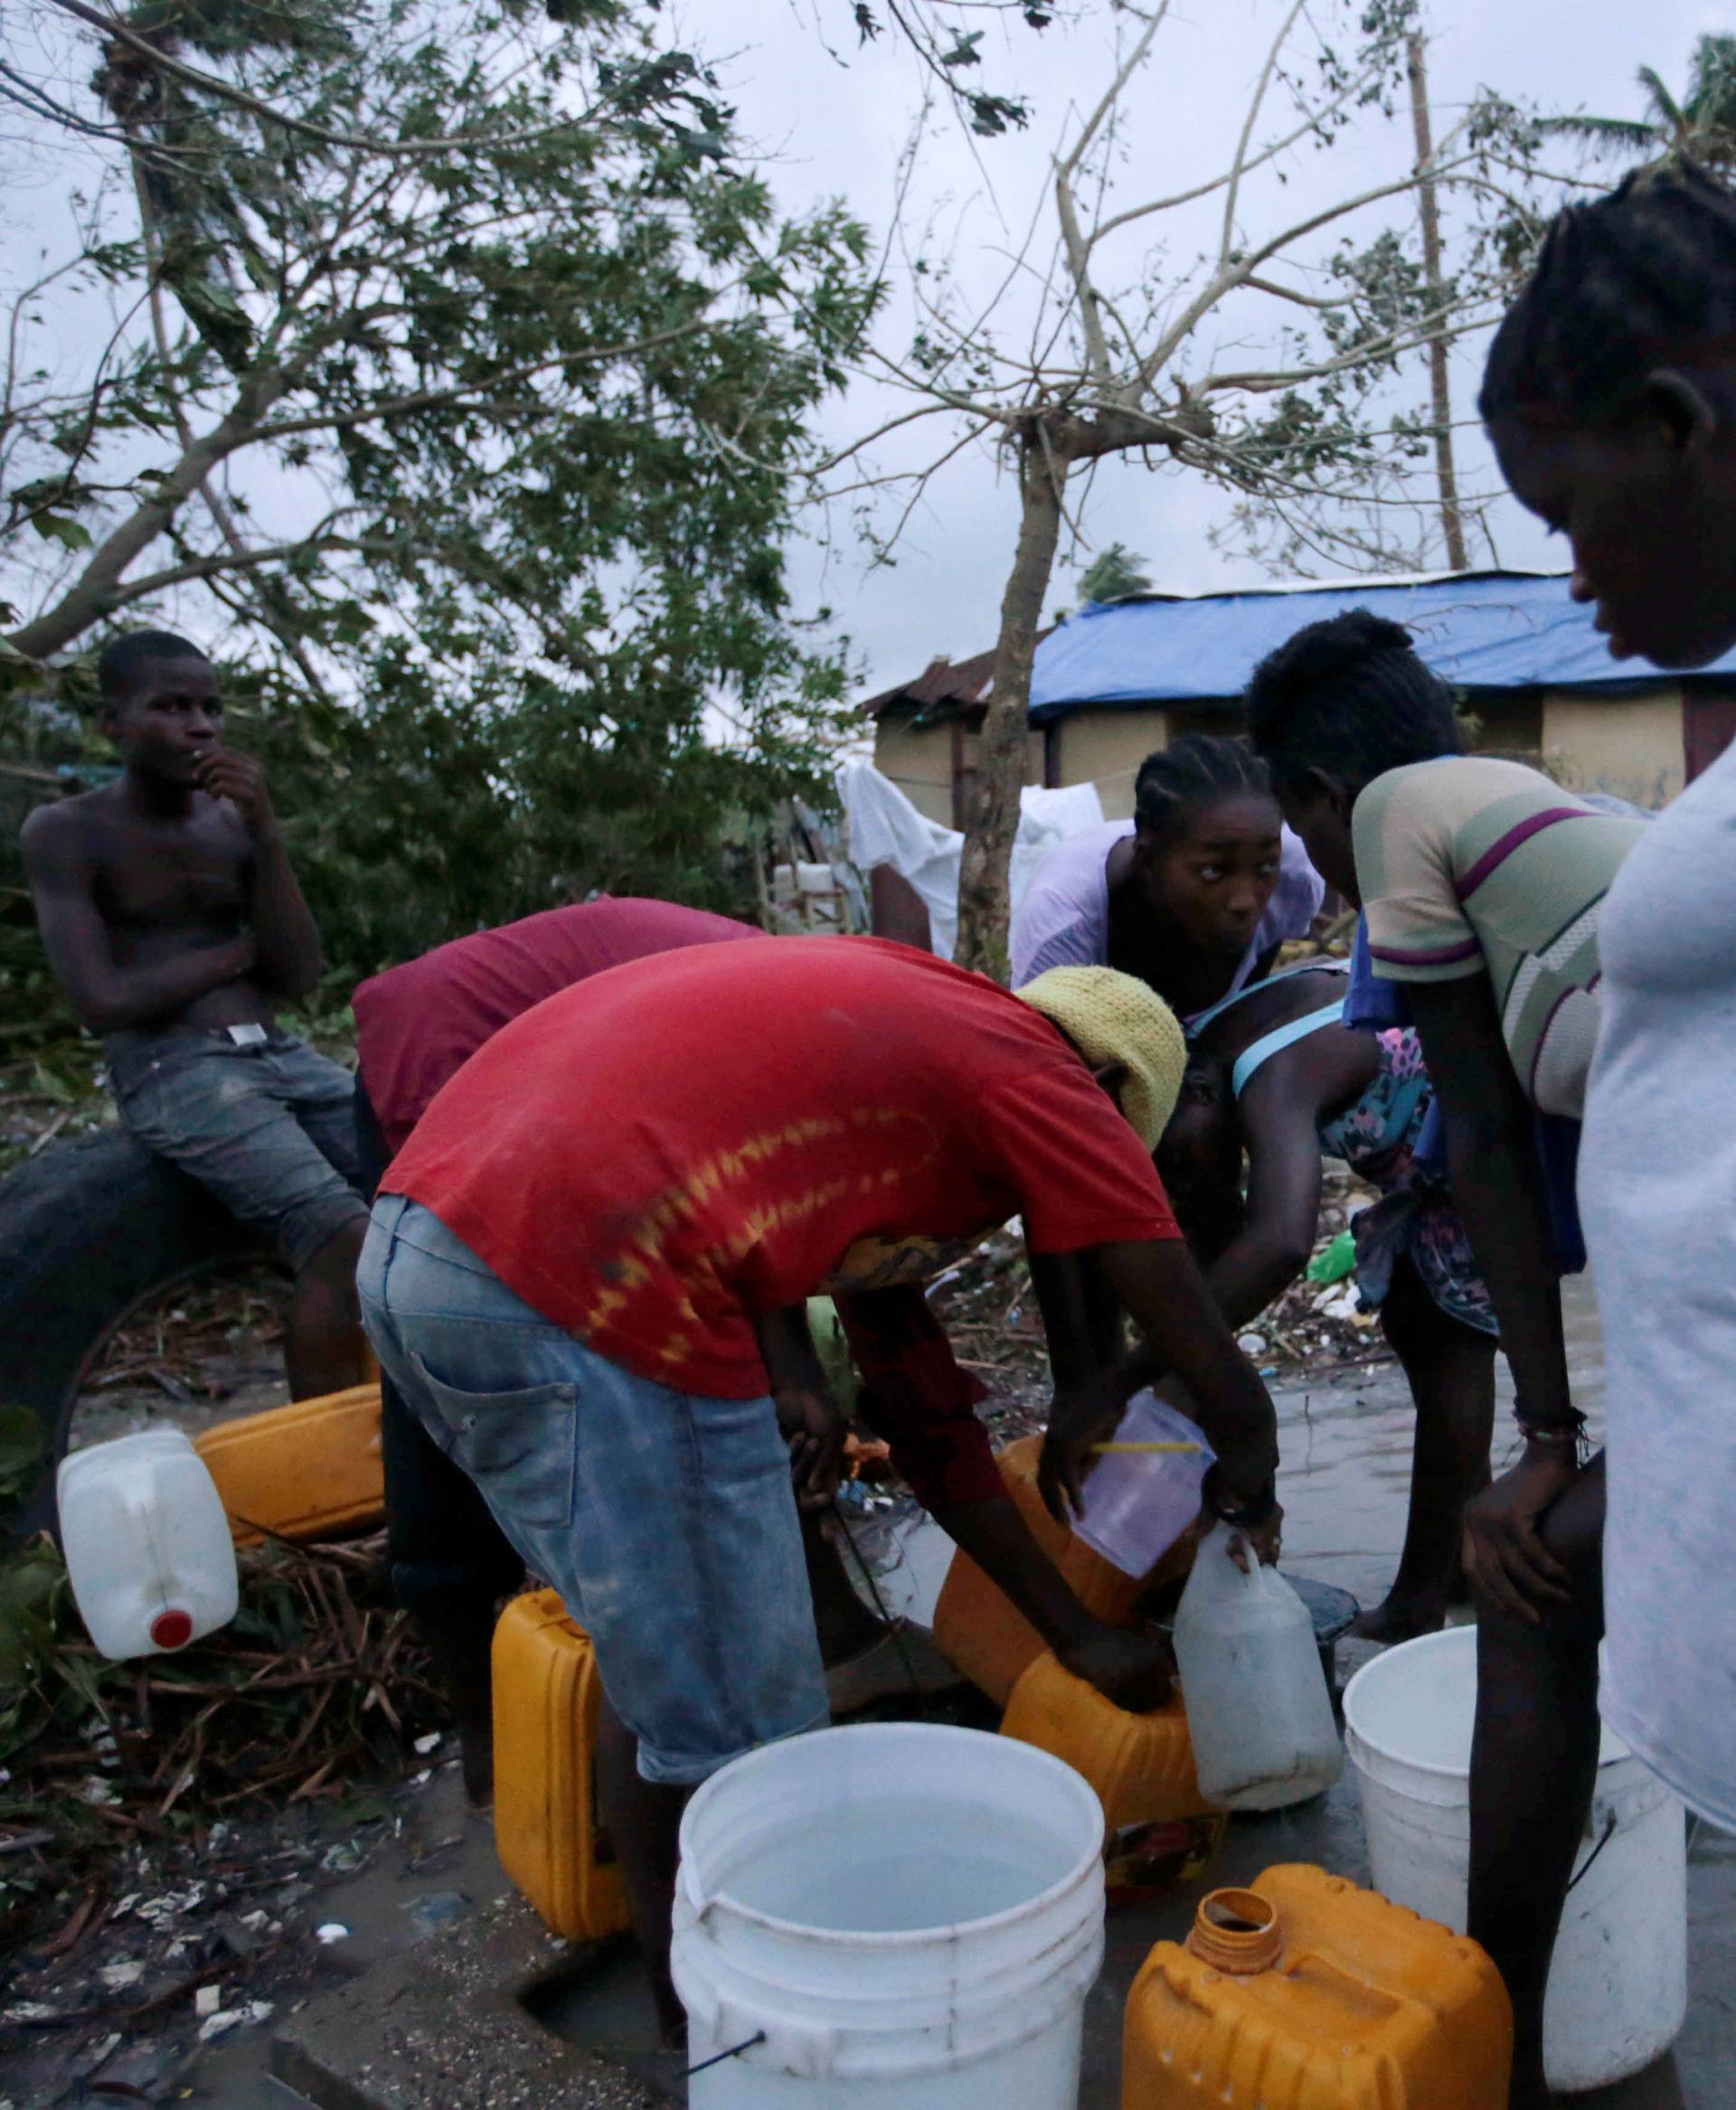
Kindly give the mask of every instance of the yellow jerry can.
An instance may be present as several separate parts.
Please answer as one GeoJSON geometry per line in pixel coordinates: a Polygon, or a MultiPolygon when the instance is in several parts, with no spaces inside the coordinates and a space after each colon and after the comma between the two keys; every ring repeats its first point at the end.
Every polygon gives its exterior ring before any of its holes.
{"type": "MultiPolygon", "coordinates": [[[[1041,1636],[974,1560],[959,1550],[954,1556],[936,1606],[932,1636],[943,1654],[995,1703],[1005,1707],[1018,1679],[1046,1646],[1041,1636]]],[[[1038,1543],[1089,1611],[1111,1625],[1126,1621],[1146,1584],[1126,1575],[1050,1517],[1036,1484],[1042,1437],[1034,1436],[1014,1441],[995,1459],[1005,1483],[1038,1543]]]]}
{"type": "Polygon", "coordinates": [[[1066,1761],[1093,1786],[1102,1803],[1108,1832],[1173,1819],[1214,1814],[1199,1792],[1184,1704],[1177,1690],[1165,1707],[1145,1715],[1126,1710],[1065,1670],[1046,1649],[1022,1674],[1007,1705],[1000,1733],[1038,1747],[1066,1761]]]}
{"type": "Polygon", "coordinates": [[[570,1939],[599,1939],[629,1925],[625,1884],[597,1810],[593,1758],[602,1689],[589,1636],[568,1615],[558,1592],[542,1588],[510,1601],[496,1625],[492,1651],[495,1839],[502,1867],[552,1931],[570,1939]]]}
{"type": "Polygon", "coordinates": [[[213,1476],[238,1547],[261,1543],[268,1531],[295,1541],[335,1538],[375,1528],[384,1516],[380,1387],[374,1382],[217,1425],[196,1439],[195,1449],[213,1476]]]}
{"type": "Polygon", "coordinates": [[[1128,1994],[1124,2028],[1122,2110],[1505,2110],[1514,2034],[1508,1997],[1493,1963],[1477,1945],[1317,1867],[1282,1864],[1265,1870],[1248,1889],[1216,1889],[1203,1900],[1186,1944],[1160,1943],[1153,1949],[1128,1994]]]}

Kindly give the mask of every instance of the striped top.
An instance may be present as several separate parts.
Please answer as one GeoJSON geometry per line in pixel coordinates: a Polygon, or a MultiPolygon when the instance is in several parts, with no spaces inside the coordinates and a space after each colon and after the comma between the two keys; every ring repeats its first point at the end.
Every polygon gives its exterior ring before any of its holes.
{"type": "Polygon", "coordinates": [[[1580,1117],[1599,1021],[1598,919],[1609,884],[1647,824],[1596,808],[1529,768],[1487,757],[1452,757],[1390,771],[1363,789],[1352,815],[1355,858],[1374,971],[1395,982],[1447,981],[1487,972],[1500,1010],[1504,1038],[1523,1088],[1539,1111],[1580,1117]]]}

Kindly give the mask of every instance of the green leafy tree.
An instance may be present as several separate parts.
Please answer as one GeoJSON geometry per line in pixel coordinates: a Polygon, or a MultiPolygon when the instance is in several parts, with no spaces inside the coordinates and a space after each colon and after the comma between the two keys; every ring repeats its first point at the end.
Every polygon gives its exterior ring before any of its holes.
{"type": "Polygon", "coordinates": [[[1544,119],[1540,129],[1574,141],[1598,155],[1643,163],[1676,154],[1723,171],[1736,170],[1736,34],[1708,33],[1699,36],[1691,59],[1686,91],[1678,100],[1655,69],[1641,65],[1636,76],[1646,97],[1646,115],[1634,120],[1583,113],[1544,119]]]}
{"type": "Polygon", "coordinates": [[[1080,581],[1080,604],[1099,604],[1149,591],[1154,582],[1142,568],[1146,560],[1140,554],[1130,551],[1119,541],[1109,543],[1086,570],[1080,581]]]}
{"type": "Polygon", "coordinates": [[[17,603],[5,661],[18,685],[88,689],[87,656],[110,627],[175,619],[240,660],[252,738],[307,776],[295,812],[349,966],[593,886],[667,885],[713,868],[720,827],[816,783],[841,723],[842,667],[791,619],[780,553],[814,408],[838,381],[876,297],[862,230],[838,205],[787,220],[737,150],[730,112],[701,60],[669,44],[656,7],[570,0],[561,24],[488,0],[317,0],[276,9],[222,0],[142,0],[125,15],[52,0],[76,21],[90,93],[5,77],[35,116],[38,144],[98,158],[76,201],[81,240],[15,295],[0,403],[0,586],[17,603]]]}

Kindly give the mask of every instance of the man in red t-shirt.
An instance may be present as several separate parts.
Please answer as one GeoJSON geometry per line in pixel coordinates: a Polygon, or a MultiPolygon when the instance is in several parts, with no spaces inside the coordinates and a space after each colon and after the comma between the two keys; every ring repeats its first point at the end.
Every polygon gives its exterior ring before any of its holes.
{"type": "MultiPolygon", "coordinates": [[[[358,1061],[355,1107],[360,1168],[369,1194],[442,1086],[499,1029],[548,997],[616,966],[678,947],[764,937],[763,932],[724,917],[649,898],[606,898],[538,913],[503,927],[467,935],[359,984],[353,995],[358,1061]]],[[[390,1569],[395,1595],[415,1620],[439,1670],[458,1728],[467,1794],[479,1805],[492,1795],[493,1758],[490,1658],[495,1602],[522,1583],[523,1564],[470,1479],[448,1462],[386,1378],[382,1386],[382,1442],[390,1569]]],[[[854,1605],[841,1570],[827,1604],[854,1605]]]]}
{"type": "MultiPolygon", "coordinates": [[[[1157,1360],[1187,1385],[1216,1451],[1220,1512],[1251,1520],[1270,1511],[1276,1418],[1189,1260],[1149,1157],[1182,1073],[1180,1028],[1148,989],[1105,968],[1070,969],[1015,997],[986,979],[881,940],[825,937],[739,948],[696,947],[624,967],[546,1002],[498,1032],[439,1094],[383,1180],[358,1279],[367,1328],[383,1365],[444,1451],[475,1479],[527,1562],[555,1585],[592,1638],[607,1695],[598,1777],[666,2030],[682,2025],[666,1964],[679,1813],[692,1786],[745,1749],[827,1719],[782,1427],[795,1449],[804,1501],[830,1499],[844,1429],[805,1343],[805,1300],[861,1248],[976,1237],[1018,1213],[1034,1258],[1090,1253],[1148,1340],[1118,1378],[1123,1401],[1157,1360]],[[1047,1001],[1066,1019],[1065,1034],[1036,1008],[1047,1001]]],[[[1118,1698],[1148,1705],[1167,1687],[1162,1644],[1092,1620],[1039,1550],[994,1472],[980,1424],[973,1448],[960,1421],[935,1457],[902,1456],[918,1493],[1074,1669],[1118,1698]]]]}

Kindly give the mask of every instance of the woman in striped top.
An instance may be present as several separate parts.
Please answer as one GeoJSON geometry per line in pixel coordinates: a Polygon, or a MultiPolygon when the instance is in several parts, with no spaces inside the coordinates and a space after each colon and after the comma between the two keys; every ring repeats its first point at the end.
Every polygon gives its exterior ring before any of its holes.
{"type": "Polygon", "coordinates": [[[1415,1027],[1443,1116],[1448,1181],[1492,1301],[1516,1389],[1515,1417],[1525,1440],[1520,1462],[1467,1507],[1465,1563],[1479,1605],[1479,1710],[1473,1757],[1470,1928],[1501,1966],[1516,2011],[1514,2105],[1543,2105],[1542,2012],[1548,1965],[1596,1759],[1596,1650],[1603,1618],[1596,1570],[1603,1517],[1602,1460],[1580,1466],[1582,1417],[1570,1396],[1559,1274],[1582,1265],[1571,1171],[1599,1016],[1599,920],[1604,896],[1646,824],[1574,797],[1536,770],[1464,753],[1449,691],[1419,660],[1401,628],[1359,611],[1301,631],[1257,669],[1249,695],[1254,744],[1270,763],[1281,805],[1326,881],[1363,908],[1373,974],[1396,992],[1415,1027]]]}

